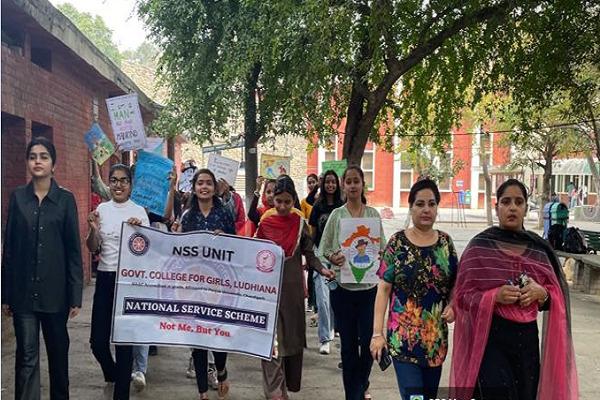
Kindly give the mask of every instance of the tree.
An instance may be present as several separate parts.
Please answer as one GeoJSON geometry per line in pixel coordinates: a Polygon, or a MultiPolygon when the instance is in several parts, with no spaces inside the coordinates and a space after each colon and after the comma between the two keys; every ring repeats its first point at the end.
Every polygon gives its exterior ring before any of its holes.
{"type": "Polygon", "coordinates": [[[106,56],[119,66],[122,60],[122,56],[112,39],[112,32],[105,23],[102,17],[85,12],[81,12],[70,3],[64,3],[57,6],[58,9],[73,22],[78,29],[106,56]]]}
{"type": "MultiPolygon", "coordinates": [[[[316,0],[267,2],[258,0],[211,2],[175,2],[164,0],[140,0],[140,10],[163,49],[163,70],[173,87],[174,108],[200,141],[226,135],[223,130],[232,114],[243,115],[244,89],[257,66],[258,135],[290,133],[326,141],[344,125],[344,157],[351,163],[359,163],[368,139],[391,149],[394,135],[434,135],[433,145],[440,149],[447,141],[451,128],[460,121],[462,109],[470,105],[465,92],[473,86],[476,90],[470,101],[476,104],[483,93],[505,81],[513,88],[532,83],[513,78],[522,74],[521,65],[527,58],[542,60],[553,46],[564,50],[573,42],[574,32],[584,31],[588,41],[600,17],[593,1],[546,0],[426,1],[421,0],[329,1],[316,0]]],[[[560,73],[560,68],[549,69],[539,62],[532,64],[531,74],[542,69],[550,75],[560,73]]],[[[574,56],[587,52],[583,45],[571,50],[574,56]]],[[[564,66],[561,57],[551,61],[558,66],[564,66]]]]}
{"type": "Polygon", "coordinates": [[[158,47],[149,41],[145,40],[134,50],[127,50],[122,53],[122,57],[127,60],[135,63],[151,67],[154,69],[156,68],[160,55],[158,47]]]}
{"type": "MultiPolygon", "coordinates": [[[[481,91],[495,83],[501,75],[519,75],[522,58],[534,56],[540,60],[550,46],[565,48],[573,42],[573,30],[585,30],[588,25],[597,25],[599,11],[591,1],[461,1],[400,1],[382,0],[370,2],[324,2],[315,0],[284,6],[280,2],[263,6],[289,22],[292,14],[294,21],[286,24],[293,31],[276,41],[284,56],[294,61],[286,79],[290,81],[288,118],[284,121],[292,132],[303,127],[287,123],[296,121],[289,114],[303,115],[318,134],[329,134],[346,118],[344,133],[344,157],[358,164],[368,139],[389,144],[391,135],[435,133],[440,138],[435,144],[443,147],[444,137],[459,120],[462,108],[467,105],[465,91],[473,85],[481,91]],[[378,129],[385,126],[387,137],[381,138],[378,129]],[[396,121],[391,124],[387,123],[390,116],[396,121]]],[[[573,54],[586,52],[581,46],[573,54]]],[[[561,59],[551,60],[561,66],[561,59]]],[[[472,101],[477,102],[480,96],[474,96],[472,101]]]]}

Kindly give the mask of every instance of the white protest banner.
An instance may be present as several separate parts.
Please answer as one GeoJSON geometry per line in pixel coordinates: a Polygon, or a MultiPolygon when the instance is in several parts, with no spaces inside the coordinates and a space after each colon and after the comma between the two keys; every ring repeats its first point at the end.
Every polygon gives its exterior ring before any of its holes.
{"type": "Polygon", "coordinates": [[[160,155],[163,155],[164,145],[164,138],[158,137],[147,137],[146,140],[146,144],[143,149],[145,151],[153,153],[160,155]]]}
{"type": "Polygon", "coordinates": [[[188,193],[192,191],[192,179],[197,169],[196,167],[189,167],[182,172],[178,183],[178,190],[181,192],[188,193]]]}
{"type": "Polygon", "coordinates": [[[345,283],[376,283],[380,280],[376,274],[379,267],[379,256],[381,237],[381,228],[379,219],[373,218],[344,218],[340,220],[340,234],[339,234],[341,249],[346,259],[346,263],[341,267],[341,277],[340,282],[345,283]]]}
{"type": "Polygon", "coordinates": [[[173,167],[173,161],[162,156],[144,151],[138,151],[137,160],[135,166],[134,182],[131,196],[131,200],[155,214],[164,216],[167,203],[170,184],[169,177],[173,167]]]}
{"type": "Polygon", "coordinates": [[[125,95],[106,99],[107,106],[111,124],[117,145],[120,151],[125,151],[143,149],[146,143],[145,131],[138,101],[138,95],[135,93],[125,95]]]}
{"type": "Polygon", "coordinates": [[[217,180],[224,179],[230,186],[234,186],[235,184],[240,162],[235,160],[231,159],[212,153],[211,152],[208,159],[207,168],[211,170],[214,173],[217,180]]]}
{"type": "Polygon", "coordinates": [[[146,344],[197,347],[218,351],[233,352],[269,359],[272,355],[277,318],[284,254],[280,247],[268,241],[202,231],[178,234],[124,223],[122,228],[111,341],[116,344],[146,344]]]}

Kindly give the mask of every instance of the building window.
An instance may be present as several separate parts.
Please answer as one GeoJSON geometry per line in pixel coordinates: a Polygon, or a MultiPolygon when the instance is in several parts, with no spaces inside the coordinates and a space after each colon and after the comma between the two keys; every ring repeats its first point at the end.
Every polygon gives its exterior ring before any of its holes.
{"type": "Polygon", "coordinates": [[[50,50],[46,48],[38,47],[31,47],[31,61],[35,64],[44,69],[48,71],[52,71],[52,55],[50,50]]]}
{"type": "Polygon", "coordinates": [[[334,150],[326,150],[324,153],[324,160],[322,161],[335,161],[336,159],[336,151],[334,150]]]}
{"type": "Polygon", "coordinates": [[[32,121],[31,129],[32,137],[32,138],[39,137],[43,137],[51,141],[52,143],[53,139],[53,127],[38,122],[32,121]]]}
{"type": "MultiPolygon", "coordinates": [[[[435,161],[437,165],[436,165],[438,169],[447,172],[449,175],[452,171],[453,155],[452,147],[450,145],[450,149],[445,151],[445,154],[443,159],[436,157],[435,161]]],[[[448,176],[438,181],[438,187],[440,191],[452,191],[452,176],[448,176]]]]}
{"type": "Polygon", "coordinates": [[[413,164],[410,159],[410,155],[406,152],[402,152],[400,156],[400,190],[409,190],[412,186],[414,180],[413,173],[413,164]]]}
{"type": "Polygon", "coordinates": [[[18,26],[18,23],[3,18],[1,26],[1,42],[19,54],[23,56],[24,41],[25,43],[25,36],[22,28],[18,26]]]}
{"type": "Polygon", "coordinates": [[[369,150],[365,149],[361,162],[361,167],[363,171],[365,179],[365,183],[366,189],[371,191],[374,190],[375,161],[375,146],[373,145],[372,149],[369,150]]]}

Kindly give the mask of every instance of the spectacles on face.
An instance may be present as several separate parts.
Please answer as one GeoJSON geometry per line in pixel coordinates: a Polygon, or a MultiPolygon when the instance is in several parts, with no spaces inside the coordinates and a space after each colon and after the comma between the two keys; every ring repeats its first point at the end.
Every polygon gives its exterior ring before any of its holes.
{"type": "Polygon", "coordinates": [[[115,186],[119,185],[120,183],[122,186],[126,186],[130,184],[131,182],[129,178],[127,177],[120,178],[112,177],[109,180],[110,185],[115,186]]]}

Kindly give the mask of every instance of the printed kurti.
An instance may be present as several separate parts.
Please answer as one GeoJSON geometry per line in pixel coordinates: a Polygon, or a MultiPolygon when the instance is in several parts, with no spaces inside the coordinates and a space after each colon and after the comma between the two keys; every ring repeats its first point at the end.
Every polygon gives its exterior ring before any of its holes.
{"type": "Polygon", "coordinates": [[[410,242],[403,230],[392,236],[385,249],[378,274],[381,279],[392,284],[389,312],[387,337],[391,355],[401,361],[414,363],[424,367],[436,367],[442,364],[446,356],[448,348],[448,330],[446,322],[441,318],[441,314],[448,303],[457,272],[457,255],[450,237],[444,232],[438,232],[438,240],[433,246],[419,247],[410,242]]]}

